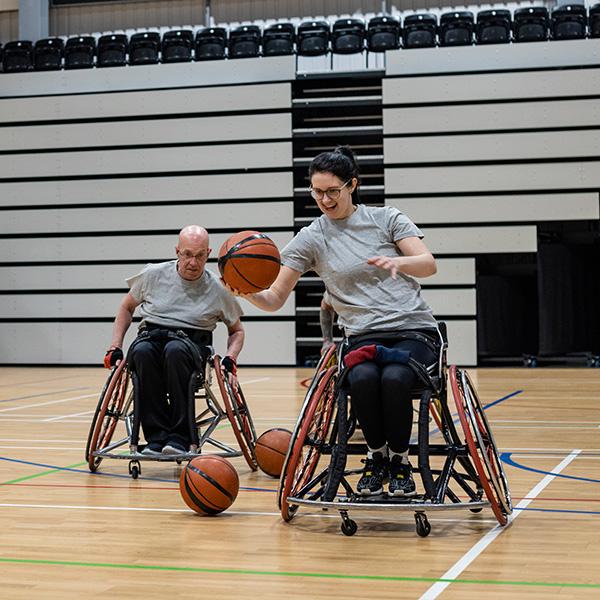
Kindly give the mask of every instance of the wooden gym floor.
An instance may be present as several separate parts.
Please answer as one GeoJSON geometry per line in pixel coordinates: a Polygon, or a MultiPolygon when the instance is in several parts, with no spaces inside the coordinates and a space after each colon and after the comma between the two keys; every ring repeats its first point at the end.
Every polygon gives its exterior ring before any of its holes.
{"type": "MultiPolygon", "coordinates": [[[[471,370],[484,404],[495,403],[485,409],[503,455],[516,509],[510,526],[499,530],[489,508],[479,514],[453,511],[428,514],[433,530],[427,539],[416,536],[412,513],[350,513],[360,527],[352,538],[341,535],[339,515],[301,509],[290,525],[280,519],[275,502],[276,481],[259,472],[251,473],[241,458],[234,460],[242,487],[233,508],[216,518],[199,517],[187,509],[179,495],[175,464],[143,463],[142,477],[136,481],[127,476],[127,461],[104,460],[97,475],[89,473],[83,456],[90,420],[106,371],[93,368],[1,368],[0,373],[0,525],[0,595],[3,599],[60,598],[225,598],[437,598],[600,598],[600,370],[497,369],[471,370]]],[[[311,374],[307,369],[242,369],[240,376],[259,433],[274,426],[292,428],[303,398],[302,380],[311,374]]],[[[234,440],[228,425],[219,432],[224,440],[234,440]]]]}

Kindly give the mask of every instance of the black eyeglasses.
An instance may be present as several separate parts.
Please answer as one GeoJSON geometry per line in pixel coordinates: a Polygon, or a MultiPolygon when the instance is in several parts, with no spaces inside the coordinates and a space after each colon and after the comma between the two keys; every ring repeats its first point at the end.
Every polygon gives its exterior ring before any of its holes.
{"type": "Polygon", "coordinates": [[[314,188],[311,186],[308,190],[311,196],[316,200],[322,200],[325,195],[332,200],[336,200],[340,197],[341,191],[353,180],[351,179],[346,182],[340,187],[332,187],[325,190],[322,190],[318,188],[314,188]]]}

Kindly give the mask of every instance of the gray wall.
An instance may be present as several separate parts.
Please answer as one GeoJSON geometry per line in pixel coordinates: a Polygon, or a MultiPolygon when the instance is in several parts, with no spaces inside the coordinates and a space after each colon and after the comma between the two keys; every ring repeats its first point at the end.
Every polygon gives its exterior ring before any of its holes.
{"type": "MultiPolygon", "coordinates": [[[[173,258],[177,233],[184,224],[197,223],[209,228],[215,260],[222,243],[233,233],[247,228],[265,231],[281,248],[293,235],[293,191],[291,129],[291,80],[294,76],[293,57],[187,65],[183,64],[73,72],[3,74],[0,106],[0,363],[98,364],[110,338],[111,324],[126,287],[124,278],[140,271],[144,264],[173,258]]],[[[247,364],[295,364],[295,308],[293,296],[276,315],[260,312],[245,303],[248,338],[240,362],[247,364]]],[[[226,329],[221,325],[216,329],[216,351],[224,352],[226,329]]],[[[216,271],[214,260],[208,266],[216,271]]]]}
{"type": "MultiPolygon", "coordinates": [[[[385,185],[386,203],[401,209],[422,227],[429,247],[441,261],[447,254],[464,261],[483,253],[537,252],[536,222],[600,219],[600,68],[600,40],[584,40],[560,44],[555,42],[466,48],[426,49],[416,52],[398,51],[387,54],[387,70],[383,85],[385,185]]],[[[475,302],[468,303],[469,291],[476,293],[475,282],[470,285],[458,272],[454,284],[466,284],[459,309],[449,292],[437,287],[438,301],[433,310],[439,315],[451,314],[450,329],[459,329],[459,356],[453,355],[456,362],[476,363],[475,302]]],[[[451,338],[450,351],[457,346],[451,338]]]]}

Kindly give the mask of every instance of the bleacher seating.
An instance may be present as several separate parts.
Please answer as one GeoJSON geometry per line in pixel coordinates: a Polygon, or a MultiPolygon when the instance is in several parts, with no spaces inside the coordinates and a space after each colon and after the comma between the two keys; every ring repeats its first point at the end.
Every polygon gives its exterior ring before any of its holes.
{"type": "Polygon", "coordinates": [[[123,66],[127,64],[128,41],[126,34],[111,34],[101,36],[98,41],[97,54],[97,67],[110,67],[123,66]]]}
{"type": "Polygon", "coordinates": [[[176,30],[168,31],[163,34],[161,46],[161,55],[163,63],[183,62],[188,62],[192,60],[194,44],[194,38],[192,30],[176,30]]]}
{"type": "Polygon", "coordinates": [[[146,32],[137,33],[131,36],[129,46],[129,65],[138,65],[155,64],[159,62],[160,36],[159,32],[150,31],[146,32]]]}
{"type": "Polygon", "coordinates": [[[590,37],[600,37],[600,3],[597,3],[590,8],[589,13],[589,33],[590,37]]]}
{"type": "Polygon", "coordinates": [[[304,56],[318,56],[326,54],[329,49],[330,30],[329,25],[326,21],[307,21],[300,24],[297,31],[297,54],[304,56]]]}
{"type": "Polygon", "coordinates": [[[367,46],[369,51],[374,52],[380,52],[388,50],[397,49],[400,47],[400,22],[396,19],[389,16],[378,16],[370,19],[368,24],[367,37],[367,46]]]}
{"type": "Polygon", "coordinates": [[[228,38],[226,29],[222,27],[211,27],[200,30],[196,33],[195,44],[195,57],[197,61],[206,60],[216,60],[225,58],[228,38]]]}
{"type": "Polygon", "coordinates": [[[3,61],[3,68],[4,72],[22,72],[31,70],[33,67],[33,45],[31,41],[17,41],[9,42],[4,46],[3,61]]]}
{"type": "Polygon", "coordinates": [[[548,11],[545,7],[538,6],[538,7],[521,8],[514,11],[513,22],[513,40],[516,42],[527,42],[544,41],[548,39],[549,18],[548,11]]]}
{"type": "Polygon", "coordinates": [[[477,44],[489,44],[510,43],[512,23],[510,11],[505,9],[488,10],[480,11],[477,16],[476,37],[477,44]]]}
{"type": "Polygon", "coordinates": [[[339,19],[333,24],[331,33],[332,51],[339,54],[352,54],[364,51],[364,44],[366,35],[364,22],[360,19],[348,19],[339,19]]]}
{"type": "Polygon", "coordinates": [[[35,43],[34,50],[34,68],[36,71],[55,70],[59,70],[62,66],[62,62],[64,47],[64,41],[60,38],[49,38],[39,40],[35,43]]]}
{"type": "Polygon", "coordinates": [[[404,48],[408,49],[413,48],[434,47],[436,45],[437,19],[435,15],[428,13],[421,14],[409,15],[404,19],[402,35],[404,48]]]}
{"type": "Polygon", "coordinates": [[[442,14],[440,21],[439,32],[438,36],[440,45],[445,46],[470,45],[473,43],[474,21],[474,16],[472,12],[468,11],[456,11],[442,14]]]}
{"type": "Polygon", "coordinates": [[[228,54],[229,58],[245,58],[254,57],[259,56],[261,40],[261,31],[259,27],[255,25],[241,25],[230,32],[229,41],[229,50],[228,54]]]}
{"type": "Polygon", "coordinates": [[[64,69],[75,69],[90,68],[94,66],[94,60],[96,52],[96,41],[94,37],[90,36],[77,36],[67,40],[64,51],[64,69]]]}
{"type": "Polygon", "coordinates": [[[295,29],[292,23],[274,23],[265,28],[263,34],[263,56],[289,55],[294,53],[295,35],[295,29]]]}
{"type": "Polygon", "coordinates": [[[175,29],[160,26],[159,31],[129,30],[125,32],[86,34],[69,38],[65,44],[61,38],[41,39],[34,44],[26,41],[9,42],[0,47],[0,61],[5,72],[14,72],[101,67],[212,60],[231,58],[282,56],[296,54],[303,57],[322,57],[332,52],[331,58],[321,64],[327,69],[353,68],[347,60],[373,68],[384,68],[384,56],[375,54],[390,50],[502,43],[581,39],[587,37],[600,37],[600,2],[587,10],[583,4],[570,4],[558,6],[549,13],[545,6],[516,7],[513,14],[506,8],[488,8],[475,12],[466,9],[444,12],[440,9],[431,9],[430,13],[399,12],[395,7],[390,14],[360,14],[300,19],[254,21],[199,28],[190,25],[175,29]],[[360,57],[333,57],[339,54],[362,54],[366,48],[368,52],[360,57]]]}
{"type": "Polygon", "coordinates": [[[551,24],[550,26],[552,39],[557,40],[580,39],[586,37],[587,23],[587,13],[584,5],[578,4],[570,4],[556,7],[552,10],[551,17],[551,24]]]}

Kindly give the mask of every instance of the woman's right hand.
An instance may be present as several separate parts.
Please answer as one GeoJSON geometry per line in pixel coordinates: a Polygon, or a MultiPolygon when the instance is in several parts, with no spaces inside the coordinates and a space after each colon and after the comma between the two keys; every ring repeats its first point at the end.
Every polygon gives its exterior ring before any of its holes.
{"type": "Polygon", "coordinates": [[[252,293],[243,293],[233,288],[229,285],[229,283],[228,285],[222,277],[220,280],[223,286],[234,296],[244,298],[249,300],[253,295],[252,293]]]}

